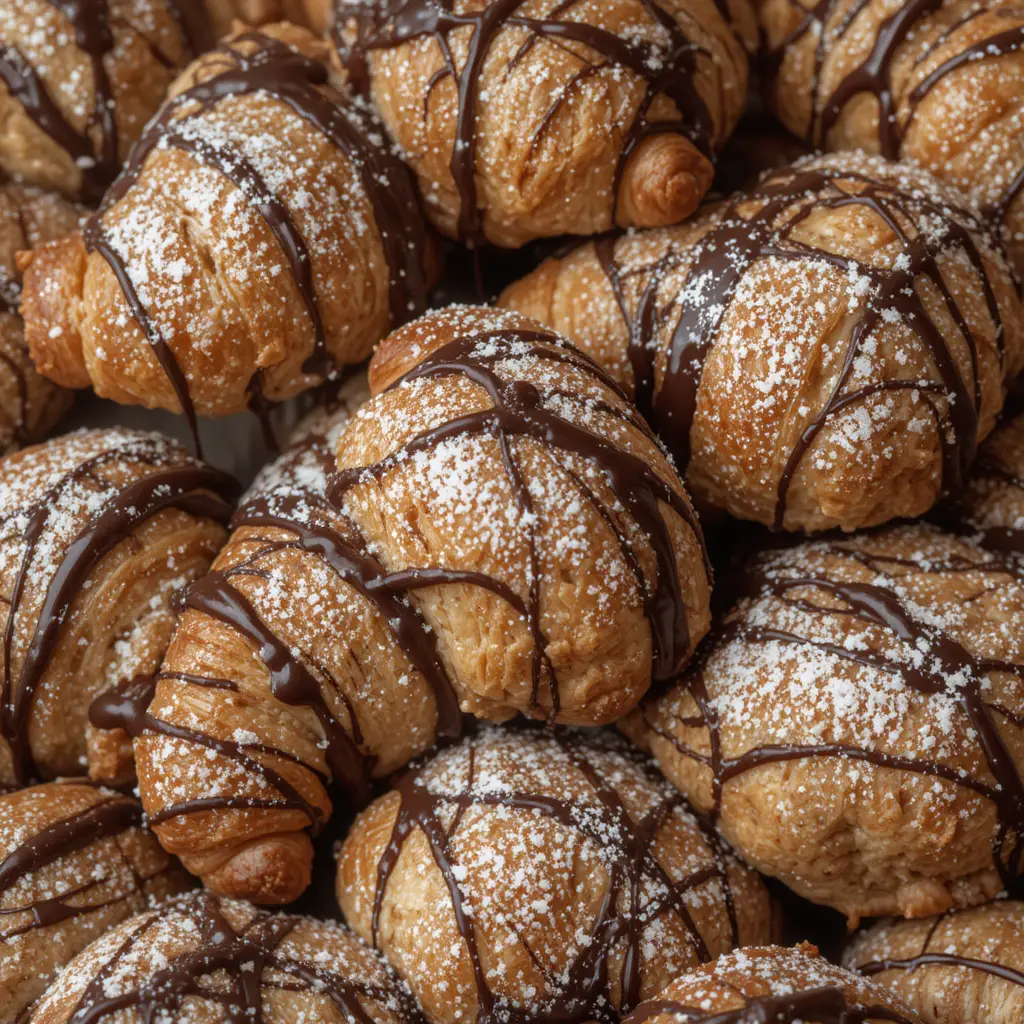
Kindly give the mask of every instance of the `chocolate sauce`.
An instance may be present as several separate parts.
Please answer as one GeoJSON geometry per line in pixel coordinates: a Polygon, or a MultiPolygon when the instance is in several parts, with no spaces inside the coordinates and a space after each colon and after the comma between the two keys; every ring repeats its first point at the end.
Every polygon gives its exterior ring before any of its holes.
{"type": "Polygon", "coordinates": [[[102,217],[135,186],[152,151],[162,148],[181,149],[229,179],[250,201],[275,236],[310,321],[314,337],[313,351],[302,367],[304,373],[325,376],[336,366],[326,347],[324,328],[317,300],[310,251],[289,210],[238,146],[202,134],[203,117],[225,99],[265,93],[290,109],[352,161],[371,206],[390,271],[389,296],[392,325],[399,324],[425,307],[428,284],[422,262],[427,238],[412,176],[399,158],[380,144],[381,128],[368,108],[346,98],[330,85],[327,66],[260,32],[248,32],[222,44],[217,51],[232,62],[223,71],[194,85],[167,102],[136,143],[121,174],[108,191],[98,212],[87,221],[82,233],[89,251],[99,251],[114,272],[130,309],[169,380],[198,445],[194,409],[186,378],[168,341],[147,310],[134,286],[129,265],[105,231],[102,217]]]}
{"type": "Polygon", "coordinates": [[[53,485],[28,508],[18,508],[13,514],[25,518],[25,549],[11,595],[3,637],[4,654],[0,712],[0,734],[10,747],[14,774],[20,784],[26,784],[36,772],[30,746],[29,725],[36,694],[59,640],[62,626],[78,593],[102,559],[144,522],[164,509],[175,508],[193,515],[227,523],[232,510],[225,497],[233,497],[237,484],[224,473],[202,465],[158,466],[163,443],[143,436],[134,445],[113,449],[80,463],[53,485]],[[106,463],[122,459],[152,464],[153,471],[127,485],[93,514],[68,546],[48,585],[19,673],[13,672],[14,638],[20,619],[20,606],[28,582],[37,545],[51,527],[50,517],[64,489],[88,476],[106,463]]]}
{"type": "MultiPolygon", "coordinates": [[[[431,91],[449,77],[458,92],[458,111],[450,169],[460,200],[458,231],[460,241],[475,249],[487,242],[477,185],[477,118],[484,69],[497,38],[505,28],[527,29],[528,36],[505,66],[510,74],[539,40],[549,40],[567,50],[566,43],[581,43],[602,58],[596,62],[580,55],[580,67],[535,129],[529,145],[535,149],[559,109],[581,81],[609,66],[624,69],[648,86],[625,137],[615,176],[612,224],[616,221],[619,187],[628,160],[646,138],[665,133],[683,134],[710,160],[715,129],[713,119],[695,84],[698,55],[711,60],[709,51],[689,39],[677,21],[658,0],[643,0],[644,9],[668,34],[671,41],[668,49],[624,38],[598,26],[562,18],[574,5],[574,0],[563,0],[544,18],[520,13],[527,0],[492,0],[479,10],[456,14],[452,0],[335,0],[335,41],[340,56],[354,81],[368,88],[370,55],[373,51],[392,49],[425,37],[435,40],[445,65],[430,81],[423,105],[426,117],[431,91]],[[463,69],[456,70],[449,36],[468,27],[472,33],[463,69]],[[649,109],[660,94],[675,102],[680,117],[669,120],[649,120],[649,109]]],[[[728,8],[720,1],[716,4],[728,21],[728,8]]]]}
{"type": "Polygon", "coordinates": [[[969,213],[939,206],[923,195],[852,172],[828,168],[783,168],[768,175],[749,192],[733,196],[698,243],[685,250],[672,246],[653,264],[629,275],[647,279],[634,307],[628,302],[612,236],[596,243],[596,254],[611,284],[627,326],[637,405],[652,421],[682,467],[690,460],[690,439],[704,363],[745,273],[758,259],[823,262],[871,282],[867,306],[851,331],[843,362],[824,407],[809,421],[781,471],[772,526],[783,529],[789,489],[807,453],[834,415],[884,392],[915,391],[949,401],[945,411],[936,414],[943,455],[943,486],[949,490],[960,490],[977,446],[980,397],[977,348],[972,332],[939,267],[939,257],[954,248],[962,251],[978,275],[1001,353],[1004,334],[999,308],[972,232],[980,229],[969,213]],[[813,212],[847,206],[863,207],[885,222],[899,239],[903,257],[898,266],[876,268],[793,239],[792,234],[813,212]],[[912,324],[934,363],[942,384],[910,380],[888,380],[847,391],[847,384],[870,336],[891,310],[912,324]],[[931,315],[918,288],[924,276],[939,293],[970,353],[974,381],[964,381],[940,323],[931,315]],[[691,260],[685,282],[663,303],[658,293],[665,276],[686,259],[691,260]],[[675,319],[660,380],[655,387],[660,332],[675,319]],[[923,223],[940,219],[946,232],[937,242],[933,231],[910,234],[902,225],[923,223]]]}
{"type": "Polygon", "coordinates": [[[712,774],[712,821],[720,815],[725,783],[759,766],[814,757],[840,757],[932,777],[975,792],[993,804],[1000,822],[993,848],[993,860],[1006,888],[1014,886],[1024,864],[1024,780],[995,718],[1009,712],[985,701],[988,672],[1009,672],[1021,677],[1024,666],[976,656],[942,629],[918,618],[900,597],[891,566],[911,566],[921,572],[973,571],[1007,574],[1006,562],[996,557],[973,562],[928,564],[845,548],[841,542],[819,542],[814,549],[859,563],[874,574],[872,583],[840,581],[819,575],[790,577],[771,574],[756,562],[747,571],[742,596],[772,597],[787,605],[815,612],[823,619],[837,617],[886,630],[909,649],[929,652],[923,665],[903,664],[879,652],[819,641],[771,627],[746,625],[741,618],[721,626],[684,678],[699,714],[684,725],[708,729],[710,753],[703,756],[648,721],[648,725],[686,757],[705,765],[712,774]],[[722,753],[719,721],[705,683],[703,664],[722,644],[736,642],[751,644],[774,642],[814,648],[846,661],[898,676],[909,689],[919,694],[949,693],[955,684],[960,708],[969,721],[993,782],[974,777],[956,768],[919,757],[903,757],[845,744],[768,744],[727,759],[722,753]],[[790,594],[815,589],[843,603],[840,609],[825,608],[790,594]]]}
{"type": "MultiPolygon", "coordinates": [[[[379,945],[381,916],[388,883],[408,838],[415,830],[423,834],[448,890],[455,921],[470,958],[479,1005],[476,1024],[597,1021],[612,1024],[639,1002],[641,989],[641,952],[646,926],[666,911],[678,916],[686,928],[696,957],[706,963],[712,957],[687,908],[687,893],[712,882],[721,885],[730,922],[732,946],[739,938],[723,845],[711,831],[703,833],[712,863],[675,882],[667,875],[652,850],[661,827],[685,800],[671,790],[637,821],[631,816],[615,787],[615,780],[602,773],[587,756],[588,743],[581,735],[558,730],[550,734],[574,769],[584,776],[598,801],[580,804],[570,800],[488,786],[475,791],[476,749],[470,739],[466,787],[455,794],[429,784],[430,762],[409,770],[394,783],[401,800],[388,843],[378,861],[372,928],[374,946],[379,945]],[[601,850],[601,862],[608,870],[607,893],[590,928],[588,939],[577,943],[579,950],[565,967],[546,971],[553,990],[547,1000],[525,1011],[492,991],[481,956],[473,917],[457,875],[453,842],[463,815],[474,806],[526,811],[558,822],[601,850]],[[612,999],[608,959],[622,954],[621,991],[618,1009],[612,999]],[[640,907],[641,894],[651,885],[660,892],[640,907]],[[452,808],[456,809],[455,823],[449,823],[452,808]]],[[[624,745],[615,747],[665,790],[664,780],[637,753],[624,745]]]]}
{"type": "Polygon", "coordinates": [[[147,1020],[176,1018],[185,1000],[214,1005],[227,1024],[264,1024],[264,995],[278,992],[301,993],[328,999],[344,1018],[357,1024],[372,1024],[385,1005],[389,1015],[402,1024],[420,1024],[422,1018],[403,988],[396,983],[381,985],[349,979],[331,968],[324,957],[309,961],[279,947],[302,922],[302,918],[258,911],[244,928],[236,930],[225,916],[220,899],[210,892],[202,892],[174,901],[141,919],[116,952],[89,981],[70,1015],[69,1024],[96,1024],[124,1010],[136,1010],[147,1020]],[[106,992],[119,986],[110,978],[125,957],[144,944],[163,916],[188,919],[197,938],[189,948],[166,955],[161,954],[144,982],[116,996],[106,992]],[[216,974],[224,983],[211,984],[210,976],[216,974]],[[378,1010],[372,1016],[366,1004],[378,1010]]]}
{"type": "MultiPolygon", "coordinates": [[[[569,462],[567,470],[612,531],[640,592],[652,639],[652,677],[657,680],[673,677],[689,654],[689,629],[671,538],[658,504],[663,502],[686,522],[700,543],[700,527],[685,498],[666,483],[641,459],[556,413],[544,403],[557,396],[525,380],[505,380],[493,366],[511,356],[565,364],[593,375],[622,398],[622,392],[586,356],[562,345],[557,336],[542,331],[494,330],[459,337],[437,350],[391,385],[392,389],[418,379],[462,376],[483,388],[493,404],[490,408],[463,416],[421,433],[374,465],[344,469],[335,476],[327,496],[340,506],[348,490],[368,478],[380,478],[409,457],[455,438],[482,435],[494,436],[500,445],[505,474],[526,523],[532,520],[533,502],[514,447],[515,438],[526,437],[594,466],[650,543],[657,560],[657,574],[653,584],[645,579],[627,536],[614,522],[610,508],[569,462]]],[[[531,528],[528,551],[530,588],[527,595],[514,595],[502,581],[475,573],[469,581],[497,594],[525,619],[533,640],[531,675],[531,711],[536,712],[542,680],[546,677],[552,722],[560,710],[557,678],[546,654],[547,641],[541,626],[541,576],[535,529],[531,528]]],[[[407,579],[424,585],[467,582],[466,573],[436,568],[406,571],[407,579]]],[[[646,432],[646,424],[626,405],[621,410],[603,404],[602,410],[646,432]]]]}

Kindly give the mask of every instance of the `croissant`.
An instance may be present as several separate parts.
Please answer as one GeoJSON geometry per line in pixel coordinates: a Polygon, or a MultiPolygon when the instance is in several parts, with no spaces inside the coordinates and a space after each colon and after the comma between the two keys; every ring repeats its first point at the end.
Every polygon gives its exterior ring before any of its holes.
{"type": "MultiPolygon", "coordinates": [[[[3,630],[0,729],[0,783],[26,784],[30,779],[77,773],[86,762],[89,703],[98,692],[122,680],[154,671],[166,647],[174,617],[173,600],[183,585],[206,570],[224,539],[234,482],[228,477],[187,457],[179,446],[159,436],[119,429],[78,432],[0,459],[0,626],[3,630]]],[[[99,743],[94,758],[99,777],[106,777],[101,753],[117,753],[99,743]]]]}
{"type": "Polygon", "coordinates": [[[147,901],[185,890],[189,877],[142,827],[142,807],[132,798],[78,781],[71,780],[44,784],[0,796],[0,1005],[4,1021],[18,1021],[66,963],[108,928],[145,909],[147,901]]]}
{"type": "Polygon", "coordinates": [[[612,0],[595,5],[552,0],[411,0],[336,0],[334,36],[341,61],[370,94],[418,178],[430,219],[443,232],[475,249],[486,242],[513,248],[539,237],[597,233],[615,226],[659,226],[677,223],[693,211],[712,182],[714,156],[742,113],[747,91],[748,55],[756,40],[752,9],[746,0],[612,0]]]}
{"type": "Polygon", "coordinates": [[[261,911],[247,904],[200,891],[167,902],[110,930],[80,954],[49,989],[30,1018],[29,1024],[114,1024],[146,1024],[157,1021],[178,1021],[199,1024],[243,1021],[247,1024],[415,1024],[420,1018],[410,997],[381,960],[339,924],[261,911]]]}
{"type": "Polygon", "coordinates": [[[1021,680],[1024,669],[1024,581],[1012,563],[931,526],[915,524],[838,540],[812,542],[762,556],[737,577],[737,600],[694,670],[668,692],[651,700],[623,724],[625,731],[656,756],[662,769],[702,813],[709,814],[745,861],[813,901],[837,908],[854,925],[862,916],[887,914],[916,917],[983,902],[1021,877],[1024,854],[1024,745],[1021,680]]]}
{"type": "Polygon", "coordinates": [[[130,148],[160,104],[176,71],[212,44],[212,34],[203,3],[196,0],[109,0],[67,3],[50,0],[6,0],[0,8],[0,169],[13,177],[92,202],[98,200],[115,177],[130,148]]]}
{"type": "Polygon", "coordinates": [[[37,373],[30,359],[17,309],[21,277],[16,265],[16,251],[39,244],[74,229],[78,222],[78,210],[70,203],[55,194],[11,184],[0,183],[0,453],[41,437],[52,428],[70,404],[70,395],[37,373]]]}
{"type": "Polygon", "coordinates": [[[1024,1016],[1024,904],[1018,901],[1001,901],[917,921],[901,922],[884,921],[857,936],[844,957],[846,964],[894,993],[919,1013],[925,1024],[970,1024],[978,1020],[990,1024],[1013,1024],[1024,1016]]]}
{"type": "Polygon", "coordinates": [[[377,351],[369,372],[375,398],[357,410],[336,441],[340,474],[332,483],[335,508],[324,497],[336,418],[329,433],[287,452],[235,518],[236,531],[208,577],[193,586],[149,710],[144,689],[130,695],[125,709],[135,741],[143,803],[162,842],[216,890],[262,902],[289,902],[307,886],[312,858],[310,838],[331,812],[325,781],[339,780],[350,799],[365,801],[369,779],[389,774],[439,739],[459,735],[462,711],[499,721],[520,713],[589,726],[613,720],[634,705],[653,680],[676,672],[708,627],[709,585],[698,528],[681,485],[639,417],[599,370],[552,335],[513,313],[454,307],[394,332],[377,351]]]}
{"type": "Polygon", "coordinates": [[[753,1024],[764,1021],[773,1024],[809,1024],[816,1021],[831,1024],[918,1024],[918,1019],[898,998],[877,985],[826,961],[814,946],[804,942],[795,948],[769,947],[742,949],[676,978],[658,997],[640,1005],[626,1020],[630,1024],[753,1024]]]}
{"type": "Polygon", "coordinates": [[[430,254],[411,174],[385,146],[376,121],[364,104],[350,99],[324,63],[328,46],[300,28],[281,25],[236,34],[191,66],[172,87],[171,96],[137,144],[124,171],[82,233],[35,251],[27,261],[22,311],[32,355],[41,372],[66,387],[92,387],[117,402],[182,411],[194,425],[195,414],[221,416],[291,396],[315,384],[342,365],[365,359],[390,326],[422,308],[427,284],[424,262],[430,254]]]}
{"type": "Polygon", "coordinates": [[[1000,228],[1019,272],[1024,271],[1024,135],[1024,93],[1020,85],[1024,71],[1024,11],[1012,0],[956,0],[893,3],[881,0],[853,4],[832,0],[816,6],[791,0],[759,0],[756,6],[765,44],[766,98],[784,124],[816,148],[869,150],[893,159],[907,158],[972,195],[988,217],[1000,228]]]}
{"type": "Polygon", "coordinates": [[[1024,357],[1024,323],[1009,268],[969,202],[924,173],[860,154],[851,153],[810,159],[768,174],[751,191],[709,208],[681,227],[600,240],[548,261],[504,292],[500,304],[535,317],[571,338],[630,390],[682,467],[696,501],[778,529],[851,530],[926,513],[943,491],[960,489],[978,442],[990,431],[1003,402],[1007,380],[1016,374],[1024,357]]]}
{"type": "Polygon", "coordinates": [[[452,1024],[456,1021],[613,1021],[678,975],[739,945],[771,941],[771,904],[762,883],[692,816],[681,797],[628,747],[610,737],[487,728],[401,777],[392,790],[359,816],[342,848],[338,868],[338,898],[350,927],[381,950],[411,988],[430,1024],[452,1024]]]}

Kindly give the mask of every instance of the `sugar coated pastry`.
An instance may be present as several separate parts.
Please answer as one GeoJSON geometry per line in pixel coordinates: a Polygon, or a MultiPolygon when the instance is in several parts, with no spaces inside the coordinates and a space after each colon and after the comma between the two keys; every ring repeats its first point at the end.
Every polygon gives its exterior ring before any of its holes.
{"type": "Polygon", "coordinates": [[[916,921],[884,921],[858,935],[843,958],[847,965],[893,992],[918,1012],[925,1024],[1011,1024],[1024,1018],[1024,904],[1018,901],[999,901],[975,908],[957,910],[916,921]]]}
{"type": "Polygon", "coordinates": [[[918,1024],[918,1017],[884,989],[824,960],[813,945],[803,944],[795,948],[760,947],[737,950],[710,964],[680,976],[655,998],[641,1004],[625,1021],[629,1024],[791,1024],[918,1024]]]}
{"type": "Polygon", "coordinates": [[[765,45],[766,97],[784,124],[818,149],[860,149],[912,160],[971,195],[1001,232],[1020,272],[1024,270],[1024,68],[1024,10],[1013,0],[828,0],[814,5],[806,0],[757,0],[756,6],[765,45]]]}
{"type": "Polygon", "coordinates": [[[842,911],[853,924],[862,916],[889,914],[918,917],[985,900],[1016,881],[1024,864],[1024,734],[1020,728],[1024,709],[1024,582],[1016,565],[931,526],[911,525],[840,539],[807,543],[765,555],[739,574],[738,600],[695,668],[673,689],[642,706],[625,724],[625,730],[655,754],[663,770],[701,812],[709,814],[744,860],[809,898],[842,911]]]}
{"type": "Polygon", "coordinates": [[[21,275],[17,267],[16,252],[66,234],[77,226],[80,212],[74,205],[56,194],[14,184],[0,182],[0,453],[32,440],[39,440],[51,428],[70,404],[70,394],[37,373],[32,363],[24,337],[23,324],[17,312],[21,288],[21,275]]]}
{"type": "Polygon", "coordinates": [[[171,97],[151,121],[121,175],[83,231],[35,252],[28,258],[22,309],[33,357],[41,372],[67,387],[89,387],[118,402],[212,416],[222,416],[295,395],[344,365],[364,360],[390,327],[422,309],[427,285],[425,265],[432,257],[411,174],[393,153],[368,105],[349,96],[341,79],[327,67],[328,45],[303,29],[284,24],[238,32],[192,65],[172,86],[171,97]]]}
{"type": "Polygon", "coordinates": [[[410,997],[381,959],[340,925],[292,915],[271,914],[242,902],[223,899],[205,891],[173,899],[108,931],[72,961],[37,1006],[28,1024],[147,1024],[164,1021],[185,1024],[414,1024],[421,1019],[410,997]]]}
{"type": "Polygon", "coordinates": [[[91,201],[97,201],[117,174],[130,148],[160,104],[176,72],[213,43],[212,31],[202,0],[6,0],[0,7],[0,170],[21,180],[91,201]]]}
{"type": "Polygon", "coordinates": [[[713,959],[738,944],[771,941],[769,897],[755,874],[742,866],[689,812],[683,799],[627,746],[608,736],[509,730],[490,726],[409,772],[357,819],[340,853],[337,894],[348,923],[362,938],[378,947],[410,986],[431,1024],[480,1021],[614,1021],[681,972],[713,959]]]}
{"type": "Polygon", "coordinates": [[[943,491],[960,488],[979,441],[992,429],[1009,380],[1024,361],[1024,337],[1018,297],[1009,266],[969,200],[919,171],[857,152],[805,160],[770,173],[750,190],[706,209],[679,228],[609,237],[547,262],[505,291],[500,304],[538,318],[577,343],[627,388],[675,455],[697,500],[781,530],[855,529],[926,512],[943,491]]]}
{"type": "MultiPolygon", "coordinates": [[[[173,600],[185,584],[206,570],[224,540],[234,482],[224,474],[189,458],[178,445],[156,435],[115,428],[74,433],[0,459],[0,595],[2,712],[0,716],[0,782],[24,784],[32,778],[80,773],[86,761],[89,703],[99,692],[123,680],[155,671],[164,652],[174,620],[173,600]]],[[[123,774],[114,749],[97,745],[95,767],[102,777],[123,774]]]]}
{"type": "Polygon", "coordinates": [[[135,799],[79,780],[47,783],[0,795],[0,1011],[5,1021],[19,1021],[66,963],[108,928],[145,909],[148,902],[184,890],[189,877],[142,827],[142,808],[135,799]]]}
{"type": "Polygon", "coordinates": [[[389,129],[416,172],[431,220],[446,234],[476,248],[486,242],[513,248],[538,237],[596,233],[616,226],[659,226],[676,223],[692,212],[712,183],[714,154],[737,122],[746,101],[749,50],[754,42],[753,13],[747,0],[448,0],[336,0],[335,37],[341,58],[355,81],[365,83],[389,129]]]}

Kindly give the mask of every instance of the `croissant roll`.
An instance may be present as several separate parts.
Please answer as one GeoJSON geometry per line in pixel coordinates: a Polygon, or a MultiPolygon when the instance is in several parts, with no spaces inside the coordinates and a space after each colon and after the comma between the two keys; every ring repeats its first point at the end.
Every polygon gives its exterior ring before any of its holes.
{"type": "Polygon", "coordinates": [[[730,953],[707,965],[680,975],[655,998],[641,1004],[627,1019],[628,1024],[739,1024],[769,1021],[773,1024],[804,1024],[817,1021],[845,1024],[919,1024],[919,1019],[900,999],[885,989],[825,960],[812,944],[802,943],[794,948],[772,947],[749,948],[730,953]]]}
{"type": "Polygon", "coordinates": [[[267,913],[245,903],[198,891],[166,902],[113,928],[80,953],[49,989],[30,1018],[30,1024],[78,1024],[144,1024],[175,1021],[202,1024],[243,1021],[247,1024],[352,1024],[417,1024],[420,1018],[412,999],[380,958],[340,925],[297,916],[267,913]]]}
{"type": "Polygon", "coordinates": [[[545,322],[581,346],[629,390],[677,459],[698,502],[782,530],[856,529],[925,513],[943,492],[961,488],[978,443],[992,429],[1010,380],[1024,361],[1024,329],[1010,269],[969,201],[925,173],[850,152],[805,160],[766,175],[752,190],[707,208],[680,228],[608,238],[547,262],[505,291],[499,303],[545,322]]]}
{"type": "Polygon", "coordinates": [[[27,268],[22,309],[33,357],[41,372],[69,388],[88,386],[118,402],[181,411],[194,423],[195,415],[223,416],[295,395],[321,381],[340,366],[364,360],[390,327],[423,307],[427,283],[424,262],[432,259],[411,174],[385,145],[380,127],[364,103],[351,99],[326,64],[328,46],[299,27],[278,25],[236,34],[196,62],[173,85],[170,98],[139,140],[120,178],[82,232],[34,253],[27,268]]]}
{"type": "Polygon", "coordinates": [[[858,935],[844,956],[845,963],[893,993],[918,1012],[924,1024],[971,1024],[977,1020],[992,1024],[1013,1024],[1024,1016],[1024,902],[1007,900],[910,922],[884,921],[858,935]]]}
{"type": "Polygon", "coordinates": [[[407,773],[356,820],[338,859],[338,898],[348,924],[366,941],[380,949],[411,988],[430,1024],[453,1024],[457,1021],[615,1021],[674,977],[739,945],[771,941],[772,915],[767,889],[689,811],[683,799],[631,748],[610,735],[486,728],[407,773]]]}
{"type": "Polygon", "coordinates": [[[0,1003],[5,1021],[18,1021],[65,964],[108,928],[145,909],[148,901],[185,890],[189,877],[161,848],[153,836],[142,829],[142,808],[132,797],[72,780],[43,784],[0,796],[0,1003]]]}
{"type": "Polygon", "coordinates": [[[0,454],[21,444],[40,439],[70,406],[71,396],[35,371],[25,342],[22,322],[17,312],[21,281],[16,258],[18,251],[44,242],[74,229],[78,222],[78,211],[74,205],[55,194],[11,184],[0,183],[0,454]]]}
{"type": "Polygon", "coordinates": [[[1014,884],[1024,865],[1024,737],[1019,726],[1024,705],[1024,583],[1014,563],[928,525],[916,524],[835,540],[806,543],[753,561],[732,596],[737,600],[693,671],[624,721],[625,732],[654,753],[662,769],[701,812],[708,814],[743,860],[806,897],[844,912],[851,924],[871,914],[919,917],[982,902],[1014,884]]]}
{"type": "Polygon", "coordinates": [[[714,154],[734,127],[746,101],[748,58],[756,39],[752,9],[744,0],[612,0],[598,4],[565,3],[560,0],[413,0],[336,0],[334,37],[340,57],[354,79],[369,90],[388,128],[417,174],[431,220],[442,232],[474,248],[486,243],[515,248],[535,238],[600,232],[615,226],[659,226],[677,223],[693,211],[712,182],[714,154]]]}
{"type": "Polygon", "coordinates": [[[792,0],[758,0],[756,6],[765,45],[765,97],[783,123],[817,149],[864,149],[892,159],[906,158],[970,194],[1001,231],[1019,272],[1024,272],[1024,137],[1020,127],[1024,111],[1024,50],[1024,10],[1011,0],[869,0],[856,4],[834,0],[818,5],[792,0]]]}
{"type": "Polygon", "coordinates": [[[0,169],[13,177],[95,203],[117,174],[130,148],[157,109],[177,71],[213,43],[206,10],[201,0],[77,0],[71,3],[48,0],[6,0],[0,9],[0,169]]]}
{"type": "Polygon", "coordinates": [[[0,596],[2,711],[0,715],[0,783],[25,784],[32,778],[76,773],[85,764],[88,705],[99,691],[158,668],[174,619],[173,600],[183,585],[206,570],[224,539],[234,482],[225,475],[189,458],[178,445],[156,435],[117,429],[78,432],[0,459],[0,596]]]}

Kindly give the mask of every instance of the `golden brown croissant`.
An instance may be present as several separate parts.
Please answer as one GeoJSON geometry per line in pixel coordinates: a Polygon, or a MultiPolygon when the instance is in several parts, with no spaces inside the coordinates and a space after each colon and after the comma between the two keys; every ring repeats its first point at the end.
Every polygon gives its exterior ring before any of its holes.
{"type": "Polygon", "coordinates": [[[364,103],[349,99],[325,64],[327,45],[294,25],[238,33],[192,65],[173,86],[170,98],[133,150],[132,159],[82,233],[35,252],[27,269],[22,307],[30,349],[41,372],[70,388],[92,385],[98,393],[120,402],[218,416],[297,394],[340,366],[364,360],[389,327],[421,308],[427,284],[423,262],[431,257],[411,175],[386,146],[376,121],[364,103]]]}
{"type": "Polygon", "coordinates": [[[338,426],[286,454],[235,516],[236,532],[209,575],[193,587],[147,715],[145,691],[126,706],[135,733],[142,798],[161,841],[216,890],[265,902],[288,902],[308,885],[312,851],[307,829],[318,830],[332,809],[324,785],[333,777],[353,800],[365,799],[367,780],[391,773],[436,740],[459,735],[462,711],[498,720],[520,713],[578,724],[609,722],[632,707],[652,682],[676,673],[708,626],[708,584],[697,527],[680,484],[634,411],[593,366],[539,326],[507,312],[455,308],[417,321],[389,337],[370,364],[376,398],[360,408],[338,438],[338,509],[325,500],[325,470],[338,426]]]}
{"type": "Polygon", "coordinates": [[[249,905],[200,892],[171,900],[112,929],[81,953],[50,987],[30,1018],[30,1024],[142,1024],[172,1021],[191,1024],[415,1024],[420,1019],[411,998],[380,958],[337,923],[263,912],[249,905]]]}
{"type": "Polygon", "coordinates": [[[826,961],[814,946],[804,943],[794,948],[763,947],[738,950],[677,978],[656,997],[640,1005],[626,1020],[627,1024],[740,1024],[817,1024],[918,1024],[918,1018],[898,998],[877,985],[826,961]]]}
{"type": "Polygon", "coordinates": [[[119,429],[78,432],[0,459],[0,629],[4,630],[0,659],[0,782],[25,784],[30,778],[79,773],[86,760],[87,708],[97,692],[125,679],[157,669],[174,621],[173,598],[188,581],[205,572],[226,535],[222,525],[230,517],[231,478],[189,458],[179,446],[159,436],[119,429]]]}
{"type": "Polygon", "coordinates": [[[388,128],[416,172],[431,220],[445,233],[475,248],[486,242],[513,248],[538,237],[596,233],[616,226],[659,226],[677,223],[694,209],[712,182],[712,159],[739,118],[746,99],[749,50],[754,42],[753,15],[747,0],[496,0],[369,0],[336,0],[335,38],[340,56],[353,78],[366,84],[388,128]]]}
{"type": "Polygon", "coordinates": [[[506,291],[500,303],[546,322],[582,347],[636,394],[638,404],[674,453],[697,500],[779,529],[853,529],[926,513],[944,489],[959,489],[979,441],[989,432],[1003,403],[1006,379],[1016,374],[1024,358],[1024,328],[1010,270],[968,201],[924,173],[860,154],[849,153],[811,159],[771,173],[750,192],[708,209],[681,227],[588,243],[562,259],[552,259],[506,291]]]}
{"type": "Polygon", "coordinates": [[[194,0],[7,0],[0,7],[0,169],[19,179],[92,201],[98,200],[117,173],[129,149],[159,105],[178,70],[213,43],[203,3],[194,0]]]}
{"type": "Polygon", "coordinates": [[[42,243],[73,230],[78,222],[79,213],[75,206],[55,194],[17,185],[0,183],[0,453],[8,451],[17,445],[41,438],[56,422],[70,404],[71,396],[65,391],[39,375],[32,364],[25,341],[22,322],[17,313],[21,276],[16,263],[16,252],[42,243]]]}
{"type": "Polygon", "coordinates": [[[614,1020],[679,974],[743,944],[772,941],[769,896],[757,876],[743,866],[691,814],[680,796],[625,744],[605,736],[487,728],[408,773],[356,820],[339,859],[338,897],[350,927],[381,950],[411,988],[431,1024],[453,1024],[457,1021],[614,1020]]]}
{"type": "Polygon", "coordinates": [[[1024,9],[1014,0],[829,0],[815,5],[807,0],[757,0],[756,6],[766,48],[766,97],[784,124],[818,149],[864,149],[893,159],[908,158],[970,194],[1001,230],[1020,272],[1024,271],[1024,56],[1024,9]]]}
{"type": "Polygon", "coordinates": [[[712,815],[727,840],[747,862],[813,900],[840,909],[853,924],[863,915],[892,914],[916,917],[986,900],[1021,876],[1024,859],[1024,690],[1024,581],[1012,564],[931,526],[910,525],[838,540],[807,543],[761,558],[740,574],[742,595],[693,672],[627,719],[623,729],[656,755],[663,770],[700,811],[712,815]]]}
{"type": "Polygon", "coordinates": [[[905,922],[882,922],[857,937],[843,959],[850,966],[895,994],[919,1013],[925,1024],[1014,1024],[1024,1018],[1024,903],[1006,900],[971,909],[951,911],[937,917],[905,922]]]}
{"type": "Polygon", "coordinates": [[[21,1020],[24,1012],[40,996],[61,967],[107,929],[146,908],[147,901],[187,889],[189,877],[142,827],[142,809],[136,799],[83,782],[71,780],[39,785],[0,796],[0,1012],[4,1021],[21,1020]]]}

